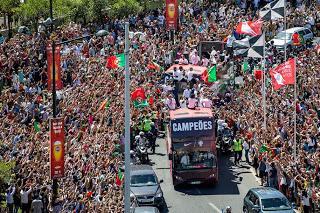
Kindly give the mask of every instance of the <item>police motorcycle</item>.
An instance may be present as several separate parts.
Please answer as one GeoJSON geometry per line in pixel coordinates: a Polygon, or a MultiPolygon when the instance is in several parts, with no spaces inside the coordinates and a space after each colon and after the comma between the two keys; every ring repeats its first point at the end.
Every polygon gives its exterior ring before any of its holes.
{"type": "Polygon", "coordinates": [[[134,150],[130,150],[130,163],[131,165],[135,165],[140,164],[139,160],[136,155],[136,152],[134,150]]]}
{"type": "Polygon", "coordinates": [[[229,128],[228,127],[227,123],[226,123],[222,120],[218,120],[217,125],[218,123],[218,142],[220,149],[220,151],[224,153],[229,153],[227,152],[231,151],[233,140],[233,134],[231,129],[229,128]]]}
{"type": "Polygon", "coordinates": [[[149,163],[148,148],[147,144],[147,140],[144,136],[144,132],[140,132],[139,135],[139,137],[136,137],[137,141],[136,142],[136,155],[138,159],[140,164],[147,164],[149,163]]]}
{"type": "Polygon", "coordinates": [[[226,128],[226,130],[225,128],[222,136],[222,140],[220,146],[222,147],[220,147],[222,152],[226,153],[230,151],[231,151],[233,140],[233,134],[231,129],[230,128],[226,128]]]}

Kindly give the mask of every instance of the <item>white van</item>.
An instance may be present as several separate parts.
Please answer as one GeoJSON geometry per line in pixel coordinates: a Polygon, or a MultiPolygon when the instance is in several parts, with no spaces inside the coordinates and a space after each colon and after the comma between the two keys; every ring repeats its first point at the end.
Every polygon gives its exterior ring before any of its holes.
{"type": "Polygon", "coordinates": [[[303,36],[305,42],[308,40],[313,40],[314,36],[311,30],[307,28],[303,27],[295,27],[293,28],[287,29],[286,31],[282,31],[275,36],[269,43],[270,45],[271,41],[273,41],[276,48],[283,51],[286,43],[287,48],[290,49],[292,44],[292,35],[296,32],[303,36]]]}

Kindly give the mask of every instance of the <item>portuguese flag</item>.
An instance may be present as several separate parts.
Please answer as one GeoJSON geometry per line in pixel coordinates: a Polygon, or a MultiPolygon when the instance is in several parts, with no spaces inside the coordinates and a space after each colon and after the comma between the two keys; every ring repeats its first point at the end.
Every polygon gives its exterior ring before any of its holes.
{"type": "Polygon", "coordinates": [[[213,66],[207,71],[206,71],[202,74],[202,78],[205,82],[206,83],[211,83],[217,81],[217,77],[216,74],[217,70],[217,66],[215,65],[213,66]]]}
{"type": "Polygon", "coordinates": [[[122,54],[114,55],[116,56],[111,56],[107,57],[106,67],[109,69],[113,69],[121,67],[124,67],[125,65],[125,56],[123,52],[122,54]]]}
{"type": "Polygon", "coordinates": [[[123,173],[119,170],[116,178],[116,184],[117,186],[121,186],[123,181],[123,177],[124,177],[123,173]]]}
{"type": "Polygon", "coordinates": [[[149,106],[149,104],[143,88],[137,88],[136,90],[131,93],[131,99],[133,102],[135,108],[142,108],[148,106],[149,106]]]}

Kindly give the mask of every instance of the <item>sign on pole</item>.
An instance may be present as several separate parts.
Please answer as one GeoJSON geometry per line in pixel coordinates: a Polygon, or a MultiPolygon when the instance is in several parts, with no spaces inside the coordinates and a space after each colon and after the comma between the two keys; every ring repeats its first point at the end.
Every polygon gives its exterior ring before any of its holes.
{"type": "Polygon", "coordinates": [[[64,133],[64,119],[62,118],[54,118],[50,119],[50,173],[51,179],[58,178],[60,178],[64,176],[64,156],[65,152],[64,147],[65,138],[64,133]]]}
{"type": "Polygon", "coordinates": [[[179,14],[178,5],[178,0],[166,0],[166,25],[168,30],[177,30],[178,24],[178,18],[179,14]]]}
{"type": "Polygon", "coordinates": [[[50,44],[48,44],[46,49],[47,55],[47,68],[48,84],[48,88],[49,92],[52,88],[53,78],[53,63],[56,63],[55,64],[55,74],[56,90],[60,90],[64,87],[63,86],[61,75],[61,65],[60,67],[61,61],[60,50],[60,46],[56,46],[55,49],[54,62],[53,61],[52,45],[50,44]]]}

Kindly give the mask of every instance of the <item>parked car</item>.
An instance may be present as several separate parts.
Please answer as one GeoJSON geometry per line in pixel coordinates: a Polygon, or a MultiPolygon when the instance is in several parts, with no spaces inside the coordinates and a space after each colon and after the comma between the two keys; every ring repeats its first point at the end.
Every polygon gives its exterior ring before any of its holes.
{"type": "Polygon", "coordinates": [[[314,36],[311,30],[307,28],[303,27],[293,27],[295,28],[291,28],[284,31],[282,31],[275,36],[269,43],[270,45],[271,41],[273,41],[276,48],[283,51],[286,43],[287,48],[290,49],[293,42],[292,41],[292,35],[296,32],[300,34],[304,39],[305,43],[308,40],[313,40],[314,36]]]}
{"type": "Polygon", "coordinates": [[[162,208],[164,203],[163,192],[160,185],[163,181],[164,180],[159,181],[154,171],[151,166],[147,165],[131,165],[130,182],[130,188],[131,192],[130,196],[135,198],[138,206],[155,206],[161,208],[162,208]]]}
{"type": "Polygon", "coordinates": [[[150,206],[146,207],[137,207],[133,209],[131,213],[159,213],[161,212],[157,209],[159,208],[153,207],[149,207],[150,206]]]}
{"type": "Polygon", "coordinates": [[[243,212],[246,213],[270,213],[268,212],[277,213],[293,213],[294,211],[291,204],[290,203],[286,197],[279,191],[273,188],[265,187],[261,187],[259,188],[254,188],[250,189],[246,196],[245,196],[243,204],[243,212]]]}

